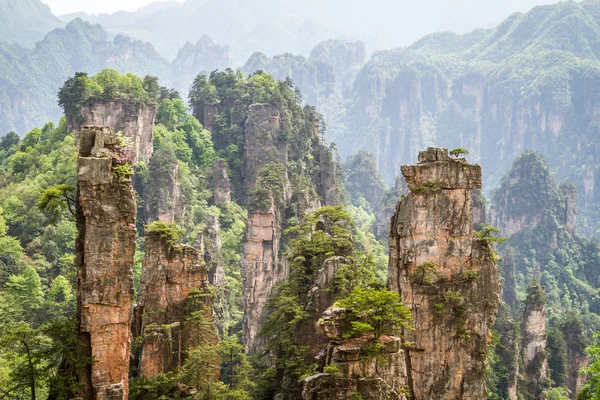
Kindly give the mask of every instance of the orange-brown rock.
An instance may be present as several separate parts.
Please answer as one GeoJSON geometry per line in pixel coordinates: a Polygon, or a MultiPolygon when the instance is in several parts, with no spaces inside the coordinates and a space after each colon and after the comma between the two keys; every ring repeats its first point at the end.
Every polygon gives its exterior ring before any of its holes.
{"type": "MultiPolygon", "coordinates": [[[[149,377],[159,373],[170,371],[182,366],[190,337],[194,332],[194,328],[186,323],[187,318],[195,311],[204,311],[206,316],[212,321],[212,299],[208,290],[208,272],[201,253],[192,247],[171,244],[157,232],[148,232],[146,236],[146,249],[139,295],[137,313],[141,316],[139,332],[143,339],[139,357],[138,369],[139,375],[149,377]],[[201,296],[200,305],[190,301],[190,294],[198,295],[203,293],[207,296],[201,296]]],[[[216,339],[214,329],[202,334],[216,339]]]]}
{"type": "Polygon", "coordinates": [[[404,353],[400,338],[384,336],[378,339],[380,347],[376,355],[370,354],[366,351],[368,346],[373,346],[373,335],[356,338],[344,339],[343,334],[350,329],[345,316],[348,310],[341,308],[330,308],[324,313],[322,318],[316,326],[320,336],[325,337],[329,342],[318,356],[320,368],[324,372],[305,378],[302,396],[303,400],[335,400],[349,399],[354,394],[359,393],[364,400],[405,400],[406,371],[404,353]]]}
{"type": "Polygon", "coordinates": [[[336,205],[340,202],[339,190],[336,185],[336,171],[330,150],[321,144],[318,134],[318,123],[313,123],[311,146],[319,171],[309,182],[302,180],[306,176],[296,177],[289,166],[292,161],[305,162],[288,140],[284,140],[284,127],[282,123],[282,114],[278,108],[269,104],[252,104],[249,109],[245,126],[245,143],[243,189],[242,197],[247,197],[250,203],[256,200],[256,204],[250,204],[247,228],[243,245],[241,264],[243,281],[243,341],[247,350],[254,351],[262,345],[258,336],[266,303],[274,287],[288,276],[288,267],[285,255],[281,253],[280,243],[285,220],[292,215],[300,221],[308,212],[318,209],[323,205],[336,205]],[[280,187],[260,187],[261,170],[268,166],[273,168],[280,165],[282,173],[280,187]],[[259,199],[253,198],[253,189],[259,189],[259,199]]]}
{"type": "MultiPolygon", "coordinates": [[[[153,164],[160,156],[160,151],[158,151],[150,164],[150,181],[153,183],[147,188],[147,192],[145,196],[145,207],[146,223],[151,223],[156,221],[160,221],[169,224],[185,219],[186,215],[186,211],[184,206],[182,189],[179,185],[179,165],[176,159],[166,163],[157,168],[153,164]]],[[[162,162],[158,161],[159,165],[162,162]]]]}
{"type": "Polygon", "coordinates": [[[127,399],[131,336],[132,303],[134,294],[133,277],[133,265],[136,235],[135,223],[136,217],[136,201],[130,178],[117,176],[112,169],[119,162],[126,162],[117,151],[117,138],[111,128],[86,126],[82,128],[79,146],[78,170],[77,214],[78,237],[76,243],[77,293],[77,312],[79,320],[80,337],[88,354],[94,361],[80,377],[83,399],[127,399]]]}
{"type": "Polygon", "coordinates": [[[400,201],[392,221],[390,240],[389,289],[398,291],[412,312],[415,329],[404,332],[407,376],[407,384],[415,400],[444,399],[461,399],[480,400],[486,398],[485,376],[486,354],[499,304],[499,273],[489,244],[477,238],[473,226],[473,189],[481,189],[481,168],[477,165],[470,165],[463,159],[451,159],[446,149],[431,148],[419,154],[420,164],[403,166],[402,171],[411,192],[400,201]]]}
{"type": "Polygon", "coordinates": [[[279,215],[273,210],[272,212],[260,213],[256,212],[249,215],[247,229],[242,251],[242,274],[244,289],[243,293],[244,315],[243,319],[244,341],[247,351],[260,345],[258,336],[264,308],[268,298],[276,285],[287,277],[287,266],[280,257],[279,251],[280,227],[279,215]]]}

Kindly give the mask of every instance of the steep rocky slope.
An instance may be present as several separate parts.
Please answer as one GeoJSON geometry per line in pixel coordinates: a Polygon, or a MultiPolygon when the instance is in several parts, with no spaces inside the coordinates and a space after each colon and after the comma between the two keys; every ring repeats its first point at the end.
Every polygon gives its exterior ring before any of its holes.
{"type": "MultiPolygon", "coordinates": [[[[157,374],[176,370],[183,365],[195,328],[193,322],[188,317],[197,311],[203,312],[209,320],[214,323],[213,301],[209,291],[209,277],[208,270],[201,253],[192,247],[171,244],[165,236],[165,232],[157,231],[146,233],[144,268],[141,280],[141,287],[137,303],[134,335],[142,337],[142,344],[139,353],[139,361],[138,372],[140,376],[150,377],[157,374]]],[[[217,343],[216,328],[202,332],[217,343]]]]}
{"type": "Polygon", "coordinates": [[[80,337],[86,352],[94,361],[80,378],[83,399],[127,399],[131,342],[131,326],[134,299],[133,264],[136,234],[136,202],[130,176],[120,176],[113,172],[113,167],[120,164],[132,163],[131,159],[123,160],[117,137],[111,129],[106,127],[84,127],[81,132],[78,163],[77,215],[78,238],[76,244],[77,290],[77,309],[80,337]]]}
{"type": "Polygon", "coordinates": [[[390,258],[388,287],[400,293],[412,313],[415,330],[404,330],[407,376],[407,385],[415,399],[481,399],[486,397],[485,373],[486,365],[485,350],[491,339],[491,329],[498,311],[500,278],[493,251],[486,239],[476,235],[473,226],[473,190],[481,188],[481,166],[468,164],[464,159],[450,159],[447,149],[431,148],[419,153],[419,164],[402,166],[402,172],[408,184],[409,194],[400,201],[393,218],[390,239],[390,258]]]}
{"type": "Polygon", "coordinates": [[[586,218],[579,221],[581,227],[592,227],[599,217],[591,205],[597,202],[597,173],[593,160],[598,156],[592,138],[600,127],[596,117],[598,105],[594,94],[599,75],[597,43],[600,2],[594,1],[580,2],[565,2],[535,8],[526,14],[514,14],[493,30],[477,30],[467,34],[440,33],[427,36],[408,47],[376,53],[358,75],[350,101],[351,130],[336,137],[344,157],[362,147],[376,155],[380,172],[390,184],[398,173],[400,164],[413,161],[418,148],[433,144],[451,148],[460,146],[468,149],[474,161],[481,162],[485,172],[486,187],[494,187],[515,158],[527,150],[536,150],[548,158],[551,167],[560,179],[568,178],[578,187],[580,212],[586,218]]]}

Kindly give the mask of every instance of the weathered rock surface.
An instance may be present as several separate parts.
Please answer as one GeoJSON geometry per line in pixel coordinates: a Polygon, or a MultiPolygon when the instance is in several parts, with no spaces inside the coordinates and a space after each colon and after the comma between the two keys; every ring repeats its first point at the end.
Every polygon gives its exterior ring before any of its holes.
{"type": "Polygon", "coordinates": [[[185,210],[183,205],[182,192],[179,182],[179,165],[176,159],[174,162],[165,164],[162,170],[154,169],[151,162],[150,174],[152,185],[145,196],[145,213],[148,224],[156,221],[160,221],[169,224],[182,220],[185,216],[185,210]]]}
{"type": "Polygon", "coordinates": [[[411,191],[399,204],[392,221],[388,289],[398,291],[412,312],[415,330],[404,332],[407,374],[407,385],[415,399],[484,399],[486,395],[485,379],[486,353],[499,304],[499,272],[493,258],[492,250],[487,242],[477,239],[473,226],[473,189],[481,189],[481,168],[477,165],[470,165],[463,160],[450,158],[446,149],[429,148],[419,154],[420,164],[403,166],[402,171],[411,191]]]}
{"type": "Polygon", "coordinates": [[[525,306],[522,329],[522,357],[525,377],[523,391],[530,398],[541,398],[546,385],[548,361],[547,363],[546,352],[547,338],[544,294],[542,288],[537,281],[528,290],[528,295],[525,306]]]}
{"type": "Polygon", "coordinates": [[[126,137],[132,140],[134,152],[133,161],[136,165],[139,159],[147,163],[151,158],[153,150],[153,139],[154,125],[157,109],[156,105],[146,104],[131,105],[123,101],[98,102],[84,103],[79,110],[73,110],[65,109],[65,113],[67,120],[67,126],[70,132],[74,130],[79,134],[83,127],[87,125],[107,126],[111,128],[116,132],[122,132],[125,138],[126,137]]]}
{"type": "Polygon", "coordinates": [[[286,264],[279,253],[280,247],[280,229],[281,219],[280,214],[274,211],[267,213],[250,213],[242,251],[243,301],[244,316],[243,321],[243,339],[247,350],[261,346],[258,337],[264,306],[274,287],[286,278],[288,273],[286,264]]]}
{"type": "Polygon", "coordinates": [[[400,338],[384,336],[379,339],[381,346],[379,353],[374,356],[365,351],[366,347],[373,344],[373,336],[368,336],[350,339],[343,339],[342,335],[350,327],[345,319],[346,309],[330,308],[324,314],[317,326],[320,335],[325,337],[330,341],[319,355],[318,360],[321,365],[321,370],[335,369],[335,373],[320,373],[309,377],[304,380],[304,385],[302,396],[304,400],[348,399],[354,394],[360,394],[364,400],[395,400],[406,399],[404,393],[406,389],[405,382],[406,372],[404,354],[400,338]]]}
{"type": "Polygon", "coordinates": [[[77,293],[77,313],[79,320],[80,336],[84,346],[94,362],[80,378],[83,399],[127,399],[131,340],[132,303],[134,294],[133,277],[133,268],[136,234],[136,201],[130,177],[120,178],[113,173],[113,167],[122,156],[114,150],[118,139],[111,128],[84,126],[80,134],[78,165],[77,217],[78,237],[76,243],[77,293]]]}
{"type": "Polygon", "coordinates": [[[252,351],[261,347],[261,342],[258,338],[264,307],[274,287],[288,276],[287,261],[281,251],[280,243],[285,219],[291,216],[301,219],[306,213],[319,208],[323,205],[337,205],[341,198],[336,183],[336,172],[330,150],[319,144],[318,125],[315,121],[312,131],[313,153],[317,155],[320,171],[318,177],[311,179],[310,186],[300,190],[288,168],[289,163],[299,157],[290,147],[290,141],[283,138],[281,113],[276,107],[266,104],[253,104],[250,108],[245,127],[245,146],[243,188],[244,196],[251,202],[257,199],[251,196],[259,196],[257,204],[250,204],[247,228],[243,245],[241,265],[243,280],[243,341],[247,350],[252,351]],[[281,180],[276,187],[258,187],[261,171],[268,165],[281,167],[281,180]],[[252,192],[257,188],[262,191],[260,195],[252,192]]]}
{"type": "Polygon", "coordinates": [[[561,194],[562,199],[564,202],[564,223],[565,227],[569,233],[574,233],[575,231],[577,220],[577,212],[578,192],[576,186],[568,183],[562,183],[559,187],[561,194]]]}
{"type": "Polygon", "coordinates": [[[218,218],[213,215],[209,214],[205,218],[205,228],[202,232],[202,248],[204,252],[204,260],[209,275],[209,283],[216,286],[223,287],[225,283],[225,267],[221,255],[221,245],[220,230],[218,218]]]}
{"type": "Polygon", "coordinates": [[[207,130],[211,132],[215,132],[216,116],[219,111],[218,104],[212,104],[201,101],[194,104],[193,110],[193,114],[203,126],[207,130]]]}
{"type": "Polygon", "coordinates": [[[212,178],[213,188],[213,193],[214,203],[218,206],[225,204],[231,203],[231,187],[228,176],[224,160],[220,159],[213,162],[213,174],[212,178]]]}
{"type": "MultiPolygon", "coordinates": [[[[171,371],[181,366],[188,343],[191,328],[187,326],[186,319],[192,312],[204,309],[208,318],[212,318],[212,301],[210,296],[203,297],[201,305],[190,303],[189,297],[194,289],[199,293],[208,293],[208,271],[200,252],[190,246],[171,245],[157,232],[149,232],[146,236],[146,249],[137,309],[139,332],[143,339],[139,357],[139,375],[149,377],[159,373],[171,371]]],[[[207,335],[214,336],[214,331],[209,331],[207,335]]]]}

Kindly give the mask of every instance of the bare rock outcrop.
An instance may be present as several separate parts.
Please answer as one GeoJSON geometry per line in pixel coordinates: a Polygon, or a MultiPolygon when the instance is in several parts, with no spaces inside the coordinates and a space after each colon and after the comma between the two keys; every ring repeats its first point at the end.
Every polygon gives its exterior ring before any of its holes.
{"type": "Polygon", "coordinates": [[[202,232],[202,248],[204,256],[204,260],[209,276],[209,283],[219,287],[223,287],[225,283],[225,268],[223,260],[221,256],[221,245],[220,228],[218,218],[213,215],[209,214],[205,216],[205,228],[202,232]]]}
{"type": "Polygon", "coordinates": [[[113,169],[118,163],[130,163],[132,160],[124,160],[117,150],[118,140],[113,130],[106,127],[84,126],[80,134],[78,166],[77,215],[78,237],[76,243],[77,293],[77,312],[81,340],[88,354],[94,361],[80,377],[82,399],[127,399],[131,340],[131,326],[134,290],[133,269],[136,235],[136,200],[130,177],[116,174],[113,169]]]}
{"type": "Polygon", "coordinates": [[[575,231],[577,220],[577,214],[578,192],[576,186],[569,182],[564,182],[558,187],[561,193],[561,197],[564,203],[564,225],[566,229],[569,233],[574,233],[575,231]]]}
{"type": "Polygon", "coordinates": [[[411,192],[400,201],[392,221],[388,289],[398,291],[412,312],[415,329],[404,333],[407,375],[407,385],[414,399],[463,399],[480,400],[486,397],[485,375],[486,363],[486,350],[491,338],[491,328],[495,321],[499,303],[499,274],[490,244],[476,236],[473,226],[473,190],[482,188],[480,165],[470,165],[463,159],[451,159],[446,149],[430,148],[419,154],[419,165],[402,165],[402,171],[411,192]]]}
{"type": "Polygon", "coordinates": [[[336,171],[330,150],[321,144],[318,134],[319,129],[316,121],[313,122],[311,136],[313,153],[318,158],[319,172],[307,182],[290,171],[290,162],[302,160],[297,151],[283,135],[282,114],[277,107],[267,104],[255,104],[250,106],[245,128],[245,152],[244,157],[243,196],[248,200],[249,206],[248,222],[242,249],[243,303],[244,314],[243,323],[243,341],[247,350],[253,351],[261,347],[261,341],[258,337],[263,316],[264,307],[275,286],[288,276],[288,264],[280,246],[285,220],[291,216],[299,220],[310,211],[318,209],[323,205],[337,205],[340,200],[340,194],[336,182],[336,171]]]}
{"type": "Polygon", "coordinates": [[[243,281],[243,307],[245,311],[243,319],[243,340],[247,350],[251,350],[261,346],[258,336],[265,304],[274,287],[287,277],[287,268],[284,257],[280,254],[280,244],[284,215],[284,204],[290,197],[289,182],[285,165],[288,160],[288,152],[284,142],[280,141],[281,120],[280,112],[276,107],[265,104],[256,104],[251,106],[245,128],[245,140],[244,175],[243,190],[248,196],[257,186],[261,170],[268,164],[281,166],[278,172],[281,187],[265,187],[265,192],[253,199],[256,204],[250,206],[247,228],[243,245],[241,265],[243,281]]]}
{"type": "Polygon", "coordinates": [[[347,310],[340,308],[330,308],[323,315],[317,326],[320,335],[327,338],[328,343],[318,357],[321,368],[324,372],[305,378],[302,396],[303,400],[315,400],[346,399],[358,394],[365,400],[404,400],[406,390],[405,381],[406,371],[404,354],[400,338],[387,336],[382,336],[379,340],[380,347],[375,355],[368,352],[367,348],[373,344],[373,337],[369,336],[347,339],[342,338],[344,333],[349,330],[349,325],[345,317],[347,310]]]}
{"type": "Polygon", "coordinates": [[[259,334],[264,307],[274,287],[286,278],[288,273],[287,267],[280,254],[281,216],[274,208],[270,207],[270,212],[256,212],[250,213],[242,251],[243,303],[244,307],[243,328],[243,338],[247,351],[260,346],[259,334]]]}
{"type": "MultiPolygon", "coordinates": [[[[208,272],[201,253],[192,247],[171,244],[158,232],[148,232],[146,236],[146,248],[137,310],[139,333],[142,338],[138,367],[139,375],[149,377],[159,373],[168,372],[182,366],[186,349],[189,348],[188,342],[194,328],[188,325],[186,318],[194,311],[204,311],[208,319],[213,319],[212,300],[208,290],[208,272]],[[198,296],[199,300],[190,298],[192,294],[198,296]]],[[[215,331],[211,331],[203,333],[216,340],[215,331]]]]}
{"type": "Polygon", "coordinates": [[[146,223],[151,223],[156,221],[160,221],[169,224],[182,220],[185,216],[185,208],[183,205],[183,194],[179,182],[179,165],[177,159],[169,160],[165,160],[162,156],[161,151],[157,151],[155,156],[150,163],[150,169],[151,185],[148,186],[144,195],[146,223]]]}
{"type": "Polygon", "coordinates": [[[93,101],[85,103],[78,109],[73,110],[65,108],[68,131],[76,131],[78,135],[84,126],[88,125],[105,126],[112,128],[116,132],[122,132],[124,136],[131,140],[134,152],[133,163],[137,165],[138,159],[148,163],[152,155],[153,147],[154,124],[157,111],[156,105],[140,103],[136,104],[116,100],[114,101],[93,101]]]}
{"type": "Polygon", "coordinates": [[[537,281],[534,281],[532,285],[528,288],[522,327],[522,356],[524,371],[524,384],[521,390],[527,398],[541,398],[546,387],[548,361],[546,357],[547,331],[545,309],[545,294],[543,289],[537,281]]]}
{"type": "Polygon", "coordinates": [[[212,170],[213,170],[212,180],[213,188],[213,195],[214,203],[218,206],[225,204],[231,203],[231,187],[228,176],[226,168],[226,164],[224,160],[220,159],[214,162],[212,170]]]}

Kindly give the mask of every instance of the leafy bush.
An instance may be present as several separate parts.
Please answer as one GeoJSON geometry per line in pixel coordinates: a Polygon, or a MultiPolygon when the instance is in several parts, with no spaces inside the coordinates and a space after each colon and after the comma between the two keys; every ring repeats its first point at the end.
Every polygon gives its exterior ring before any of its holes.
{"type": "Polygon", "coordinates": [[[180,240],[184,232],[176,223],[167,224],[161,221],[156,221],[145,226],[145,230],[146,234],[153,233],[159,233],[162,238],[166,240],[166,242],[170,244],[174,244],[180,240]]]}
{"type": "Polygon", "coordinates": [[[469,153],[469,151],[463,148],[455,148],[449,152],[450,155],[455,157],[457,158],[464,155],[468,155],[469,153]]]}
{"type": "Polygon", "coordinates": [[[396,335],[400,333],[401,328],[408,329],[412,329],[411,323],[412,319],[411,311],[407,308],[401,300],[400,295],[396,292],[385,290],[366,289],[358,287],[354,289],[350,295],[336,302],[333,306],[351,309],[349,316],[351,323],[352,329],[349,335],[354,337],[361,336],[368,332],[372,332],[375,340],[384,335],[396,335]]]}
{"type": "Polygon", "coordinates": [[[432,284],[434,279],[437,275],[437,266],[431,262],[427,262],[422,265],[417,267],[415,273],[411,274],[410,279],[413,283],[424,285],[428,285],[432,284]]]}

